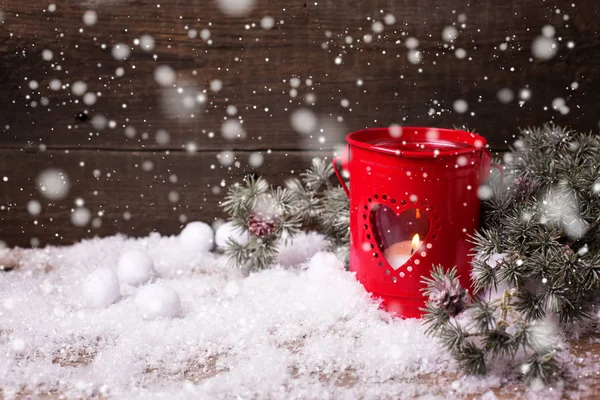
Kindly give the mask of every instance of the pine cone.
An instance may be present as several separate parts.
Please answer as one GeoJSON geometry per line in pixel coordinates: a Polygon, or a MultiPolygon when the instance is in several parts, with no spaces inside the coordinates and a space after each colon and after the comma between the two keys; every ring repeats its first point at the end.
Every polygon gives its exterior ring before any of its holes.
{"type": "Polygon", "coordinates": [[[255,214],[251,214],[248,220],[248,229],[251,233],[257,237],[262,238],[268,236],[272,234],[276,227],[276,221],[270,218],[266,217],[261,214],[255,214]]]}
{"type": "Polygon", "coordinates": [[[437,281],[435,284],[433,289],[430,294],[429,299],[434,306],[443,308],[449,316],[453,317],[461,313],[466,307],[466,293],[456,277],[452,280],[446,276],[443,281],[437,281]]]}

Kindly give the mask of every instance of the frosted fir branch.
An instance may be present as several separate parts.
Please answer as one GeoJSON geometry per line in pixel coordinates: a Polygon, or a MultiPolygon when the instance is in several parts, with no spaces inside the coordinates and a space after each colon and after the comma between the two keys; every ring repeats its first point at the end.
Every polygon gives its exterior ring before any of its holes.
{"type": "Polygon", "coordinates": [[[539,329],[523,318],[522,310],[517,307],[522,299],[514,289],[504,291],[501,297],[489,301],[478,296],[472,303],[466,304],[464,313],[466,317],[459,319],[448,311],[439,300],[440,288],[446,287],[456,279],[456,269],[445,270],[440,266],[434,266],[430,277],[424,277],[423,282],[426,286],[422,291],[429,296],[425,310],[424,323],[427,327],[426,333],[437,337],[445,348],[450,352],[466,373],[480,375],[487,373],[489,364],[498,359],[513,359],[520,350],[526,355],[527,360],[525,364],[528,369],[530,362],[533,368],[523,372],[524,377],[529,380],[538,379],[545,382],[558,375],[558,364],[545,359],[539,359],[537,355],[555,352],[555,345],[551,342],[540,342],[539,329]]]}
{"type": "Polygon", "coordinates": [[[227,243],[226,252],[230,258],[230,264],[236,267],[253,271],[268,268],[277,255],[277,243],[289,243],[299,231],[305,229],[314,229],[328,236],[332,245],[331,250],[347,258],[349,238],[349,200],[339,185],[335,187],[331,182],[333,171],[331,165],[323,159],[314,158],[311,167],[301,174],[302,179],[289,179],[283,187],[271,187],[264,178],[246,177],[243,183],[231,185],[221,206],[230,215],[230,219],[236,227],[248,232],[250,239],[246,245],[232,241],[227,243]]]}
{"type": "Polygon", "coordinates": [[[349,242],[349,202],[345,193],[341,187],[335,187],[325,191],[324,196],[321,202],[321,207],[317,216],[319,223],[323,228],[323,232],[334,240],[337,245],[347,245],[349,242]]]}
{"type": "Polygon", "coordinates": [[[259,197],[267,193],[269,189],[269,184],[264,178],[260,177],[257,178],[253,175],[249,175],[244,178],[244,186],[237,183],[232,185],[228,188],[228,192],[224,200],[221,204],[221,207],[234,218],[246,219],[255,208],[257,204],[259,197]]]}
{"type": "MultiPolygon", "coordinates": [[[[438,336],[468,373],[484,373],[486,364],[496,359],[514,357],[521,350],[528,356],[520,371],[526,379],[546,382],[557,376],[556,346],[545,339],[540,343],[539,325],[548,318],[559,320],[563,326],[591,318],[594,302],[600,292],[600,137],[549,124],[542,127],[525,129],[508,154],[504,156],[505,178],[504,185],[493,179],[487,184],[492,188],[492,197],[483,201],[482,214],[483,228],[469,239],[474,244],[473,263],[473,285],[477,296],[474,303],[468,304],[464,313],[469,324],[457,329],[458,320],[441,311],[430,301],[426,310],[425,322],[430,333],[438,336]],[[505,287],[499,299],[497,290],[505,287]]],[[[434,278],[439,286],[449,279],[436,270],[434,278]]],[[[428,282],[429,287],[435,287],[436,283],[428,282]]]]}
{"type": "Polygon", "coordinates": [[[334,173],[331,163],[323,159],[315,157],[313,158],[311,167],[302,173],[301,176],[304,184],[310,191],[316,192],[320,190],[323,186],[327,189],[331,188],[332,186],[330,179],[334,173]]]}
{"type": "Polygon", "coordinates": [[[303,226],[311,226],[316,224],[316,217],[319,210],[320,200],[313,191],[306,188],[300,180],[296,178],[293,178],[286,181],[286,187],[295,195],[294,208],[294,213],[299,216],[300,219],[303,226]]]}

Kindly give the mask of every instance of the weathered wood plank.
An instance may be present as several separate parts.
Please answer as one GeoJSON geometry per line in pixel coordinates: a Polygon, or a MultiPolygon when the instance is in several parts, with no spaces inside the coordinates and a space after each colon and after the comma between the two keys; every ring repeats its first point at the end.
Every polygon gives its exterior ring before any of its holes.
{"type": "Polygon", "coordinates": [[[200,149],[257,149],[330,148],[347,132],[369,126],[383,126],[391,124],[450,126],[465,123],[488,137],[495,148],[504,149],[518,126],[540,124],[551,119],[584,130],[597,128],[597,105],[600,100],[600,70],[594,67],[600,62],[600,7],[595,0],[583,0],[572,6],[570,1],[556,0],[540,3],[529,0],[461,2],[360,0],[307,2],[299,1],[258,1],[250,16],[239,18],[227,17],[217,10],[214,2],[172,1],[160,7],[148,0],[97,2],[56,2],[56,12],[47,11],[47,2],[6,0],[1,5],[6,19],[0,29],[0,146],[13,148],[34,147],[63,148],[180,149],[193,141],[200,149]],[[177,73],[177,84],[193,97],[200,93],[206,94],[206,105],[188,110],[179,106],[167,113],[160,100],[165,96],[170,104],[181,103],[181,95],[165,93],[152,77],[157,65],[171,65],[177,73]],[[320,118],[318,128],[323,128],[329,140],[324,144],[295,132],[290,123],[290,113],[299,107],[310,107],[320,118]],[[531,43],[545,24],[554,25],[559,43],[559,55],[545,62],[531,60],[531,43]],[[221,136],[220,130],[230,105],[235,105],[247,131],[247,139],[228,141],[221,136]],[[86,105],[68,89],[53,91],[48,87],[52,79],[60,79],[64,85],[84,80],[90,91],[101,93],[94,105],[86,105]],[[367,43],[361,38],[372,31],[373,20],[382,21],[386,12],[392,13],[397,21],[367,43]],[[417,37],[424,60],[417,66],[407,60],[406,38],[417,37]],[[124,43],[134,47],[126,61],[115,60],[111,54],[112,45],[124,43]],[[132,43],[143,34],[152,34],[157,48],[147,53],[132,43]],[[454,45],[442,41],[442,28],[454,24],[460,32],[454,45]],[[98,129],[89,122],[95,114],[114,121],[114,128],[98,129]],[[95,8],[99,22],[90,28],[82,23],[83,11],[95,8]],[[213,44],[188,36],[189,29],[200,30],[209,28],[213,44]],[[510,88],[517,97],[509,104],[501,104],[496,95],[501,88],[510,88]],[[554,98],[563,98],[571,111],[564,115],[551,109],[554,98]],[[455,99],[466,99],[470,111],[460,115],[452,110],[455,99]],[[260,19],[266,15],[273,16],[277,24],[273,30],[260,29],[260,19]],[[169,143],[155,143],[154,136],[157,129],[166,129],[170,135],[169,143]],[[522,105],[518,104],[518,92],[527,87],[533,96],[522,105]],[[301,77],[296,97],[290,97],[290,78],[301,77]],[[208,87],[213,79],[222,80],[223,90],[214,94],[208,87]],[[54,51],[53,61],[44,61],[41,53],[47,49],[54,51]],[[132,138],[123,134],[126,126],[134,127],[138,134],[132,138]],[[467,50],[465,59],[455,57],[455,47],[467,50]],[[466,18],[464,29],[458,20],[461,13],[466,18]],[[121,78],[114,72],[121,67],[125,72],[121,78]],[[30,89],[31,80],[37,81],[39,88],[30,89]],[[40,104],[43,97],[48,98],[48,106],[40,104]],[[575,81],[578,86],[575,91],[569,86],[575,81]],[[349,107],[340,105],[347,98],[349,107]]]}
{"type": "Polygon", "coordinates": [[[184,153],[180,152],[66,151],[27,152],[18,150],[0,150],[0,239],[12,246],[30,246],[32,238],[34,244],[69,244],[84,238],[122,233],[132,236],[143,236],[155,231],[165,235],[178,233],[186,221],[201,220],[209,223],[220,217],[226,217],[218,205],[226,194],[227,186],[241,179],[247,173],[258,173],[274,185],[283,184],[286,179],[299,173],[310,166],[310,161],[314,156],[331,157],[331,152],[261,152],[264,162],[255,168],[247,164],[251,152],[235,151],[235,162],[230,166],[221,165],[216,152],[184,153]],[[47,200],[39,192],[36,180],[40,173],[50,168],[57,168],[65,172],[70,183],[68,194],[64,199],[56,201],[47,200]],[[74,225],[71,220],[72,213],[82,201],[91,214],[91,221],[82,227],[74,225]],[[27,210],[31,200],[41,203],[41,213],[34,215],[27,210]]]}

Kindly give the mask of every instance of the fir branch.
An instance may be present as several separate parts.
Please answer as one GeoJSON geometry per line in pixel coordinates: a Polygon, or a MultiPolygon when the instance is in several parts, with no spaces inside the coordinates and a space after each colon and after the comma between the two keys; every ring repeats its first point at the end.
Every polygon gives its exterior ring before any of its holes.
{"type": "Polygon", "coordinates": [[[330,179],[334,172],[331,163],[326,160],[318,158],[313,158],[311,168],[301,174],[302,179],[306,187],[311,191],[316,192],[324,186],[327,190],[332,187],[330,179]]]}
{"type": "Polygon", "coordinates": [[[543,382],[547,382],[557,376],[559,368],[556,358],[556,353],[552,350],[542,352],[534,353],[521,368],[521,372],[526,380],[529,381],[539,380],[543,382]]]}
{"type": "Polygon", "coordinates": [[[473,279],[474,287],[474,291],[476,295],[486,290],[490,291],[489,292],[497,290],[497,286],[498,280],[496,273],[497,269],[492,267],[488,264],[486,259],[477,258],[473,260],[472,264],[474,277],[473,279]]]}
{"type": "Polygon", "coordinates": [[[437,334],[442,328],[448,324],[450,318],[448,314],[441,308],[437,307],[430,303],[427,303],[426,308],[422,308],[421,311],[424,312],[423,323],[427,328],[425,332],[429,336],[437,334]]]}
{"type": "Polygon", "coordinates": [[[511,357],[515,354],[515,349],[512,344],[512,338],[506,331],[506,326],[500,326],[495,329],[488,331],[484,338],[484,345],[485,351],[490,353],[494,357],[511,357]]]}
{"type": "Polygon", "coordinates": [[[493,329],[496,325],[497,320],[496,315],[497,308],[491,303],[485,302],[478,299],[471,308],[471,312],[472,324],[473,328],[477,331],[483,332],[487,332],[493,329]]]}
{"type": "Polygon", "coordinates": [[[314,158],[310,168],[301,174],[302,180],[289,178],[284,187],[270,187],[265,178],[256,178],[252,175],[245,178],[242,184],[231,185],[225,198],[221,205],[228,214],[235,226],[250,233],[250,241],[244,245],[234,241],[228,241],[225,252],[230,258],[230,264],[246,270],[257,271],[269,267],[277,255],[278,243],[289,243],[301,229],[316,229],[331,238],[332,250],[346,257],[349,241],[349,200],[339,185],[335,187],[331,182],[334,168],[325,160],[314,158]]]}
{"type": "Polygon", "coordinates": [[[475,375],[485,375],[487,372],[487,368],[485,360],[485,352],[470,341],[464,341],[459,351],[453,352],[454,355],[459,364],[467,373],[475,375]]]}
{"type": "Polygon", "coordinates": [[[523,289],[517,295],[517,300],[515,304],[515,308],[518,312],[522,313],[526,321],[536,320],[540,320],[545,318],[546,314],[545,307],[545,296],[541,295],[537,295],[531,291],[523,289]]]}

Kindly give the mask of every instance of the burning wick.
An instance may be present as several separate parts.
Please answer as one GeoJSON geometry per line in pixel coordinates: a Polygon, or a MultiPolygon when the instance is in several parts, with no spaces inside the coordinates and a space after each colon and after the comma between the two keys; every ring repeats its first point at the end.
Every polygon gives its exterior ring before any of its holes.
{"type": "Polygon", "coordinates": [[[411,248],[410,255],[412,256],[413,253],[418,249],[420,242],[420,238],[418,233],[414,235],[411,244],[411,248]]]}
{"type": "Polygon", "coordinates": [[[415,234],[412,239],[412,241],[408,241],[408,240],[395,243],[385,250],[384,255],[391,267],[395,270],[406,263],[415,252],[420,245],[420,238],[419,234],[415,234]]]}

